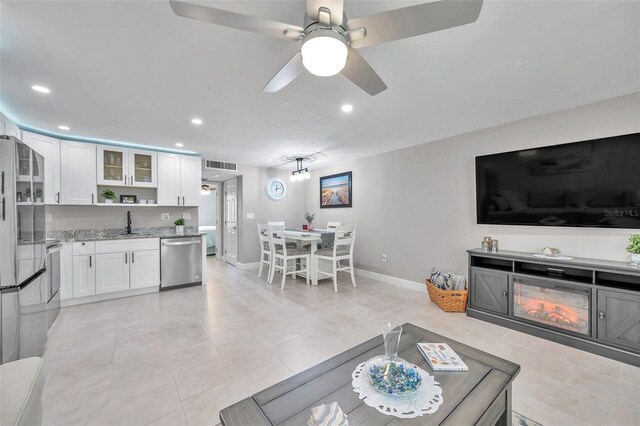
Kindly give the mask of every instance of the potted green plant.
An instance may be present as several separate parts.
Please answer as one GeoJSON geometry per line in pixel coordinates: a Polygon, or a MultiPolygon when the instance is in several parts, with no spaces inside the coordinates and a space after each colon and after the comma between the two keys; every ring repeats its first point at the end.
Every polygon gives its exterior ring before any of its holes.
{"type": "Polygon", "coordinates": [[[42,202],[42,188],[38,187],[36,187],[34,191],[35,202],[40,203],[42,202]]]}
{"type": "Polygon", "coordinates": [[[104,198],[105,199],[105,203],[110,204],[112,204],[117,197],[115,192],[109,189],[105,189],[101,194],[104,198]]]}
{"type": "Polygon", "coordinates": [[[176,235],[184,235],[184,230],[185,220],[182,218],[178,219],[174,222],[174,223],[176,227],[176,235]]]}
{"type": "Polygon", "coordinates": [[[313,221],[315,217],[315,213],[307,212],[306,212],[304,216],[308,224],[307,227],[308,230],[313,230],[313,221]]]}
{"type": "Polygon", "coordinates": [[[636,266],[640,266],[640,234],[632,234],[629,238],[629,244],[626,249],[631,255],[631,263],[636,266]]]}

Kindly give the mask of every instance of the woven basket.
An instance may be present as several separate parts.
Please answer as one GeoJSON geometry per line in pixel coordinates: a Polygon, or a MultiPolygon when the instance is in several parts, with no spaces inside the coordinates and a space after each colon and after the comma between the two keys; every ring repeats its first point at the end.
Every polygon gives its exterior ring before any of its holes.
{"type": "Polygon", "coordinates": [[[468,297],[468,290],[443,290],[434,285],[429,279],[426,279],[426,285],[430,299],[445,312],[466,312],[466,308],[468,297]]]}

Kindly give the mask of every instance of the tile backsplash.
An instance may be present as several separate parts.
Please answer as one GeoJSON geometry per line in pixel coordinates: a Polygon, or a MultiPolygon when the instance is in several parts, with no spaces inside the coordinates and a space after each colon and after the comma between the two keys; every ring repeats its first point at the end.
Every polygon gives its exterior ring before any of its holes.
{"type": "Polygon", "coordinates": [[[131,210],[132,226],[136,228],[145,227],[165,227],[172,226],[175,220],[182,217],[183,213],[189,213],[191,216],[190,220],[186,220],[185,226],[198,226],[198,207],[152,207],[135,205],[127,206],[90,206],[48,205],[45,212],[51,215],[51,221],[46,224],[48,231],[100,228],[124,228],[126,224],[126,212],[131,210]],[[161,213],[169,213],[170,220],[161,220],[161,213]]]}

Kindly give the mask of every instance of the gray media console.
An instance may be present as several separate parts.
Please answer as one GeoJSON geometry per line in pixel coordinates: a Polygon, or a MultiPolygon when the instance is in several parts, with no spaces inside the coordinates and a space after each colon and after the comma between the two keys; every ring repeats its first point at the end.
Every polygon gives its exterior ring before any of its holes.
{"type": "Polygon", "coordinates": [[[640,367],[640,268],[623,262],[578,258],[564,260],[534,257],[531,253],[509,251],[487,252],[480,249],[469,250],[469,298],[467,315],[634,365],[640,367]]]}

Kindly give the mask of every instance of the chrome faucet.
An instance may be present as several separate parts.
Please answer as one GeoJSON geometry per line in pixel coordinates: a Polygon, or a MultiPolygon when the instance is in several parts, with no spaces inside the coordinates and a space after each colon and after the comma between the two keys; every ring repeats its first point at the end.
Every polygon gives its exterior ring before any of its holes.
{"type": "Polygon", "coordinates": [[[127,223],[126,230],[127,234],[131,234],[132,232],[131,224],[132,224],[130,211],[127,211],[127,223]]]}

